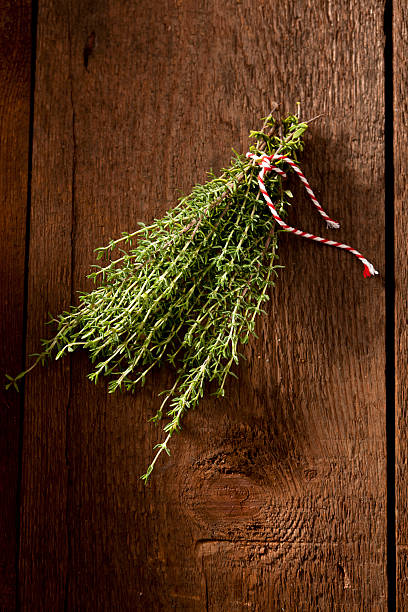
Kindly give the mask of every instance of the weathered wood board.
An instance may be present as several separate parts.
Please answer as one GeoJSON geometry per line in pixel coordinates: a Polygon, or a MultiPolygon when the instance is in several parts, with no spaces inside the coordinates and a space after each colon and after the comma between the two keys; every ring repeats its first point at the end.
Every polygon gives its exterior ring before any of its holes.
{"type": "Polygon", "coordinates": [[[0,367],[1,376],[0,393],[0,610],[13,610],[16,604],[16,575],[18,507],[18,483],[20,416],[21,396],[6,391],[4,385],[4,372],[14,373],[21,370],[23,362],[23,329],[24,281],[29,143],[31,38],[30,24],[31,6],[28,0],[3,1],[0,8],[0,192],[1,221],[0,262],[0,367]]]}
{"type": "MultiPolygon", "coordinates": [[[[148,488],[139,480],[161,432],[146,422],[158,404],[157,392],[169,382],[170,371],[156,373],[135,397],[108,395],[104,383],[94,387],[85,377],[90,368],[84,354],[37,371],[27,380],[23,452],[20,593],[23,610],[384,610],[387,602],[386,553],[385,334],[384,282],[381,277],[364,282],[361,267],[349,255],[283,235],[280,244],[282,271],[267,312],[239,370],[239,383],[231,380],[224,400],[207,400],[186,419],[182,435],[172,442],[172,457],[160,463],[148,488]]],[[[245,152],[249,128],[256,128],[274,100],[282,101],[282,111],[294,111],[299,99],[305,120],[323,112],[327,115],[311,125],[303,160],[304,170],[322,203],[343,226],[335,236],[356,247],[384,271],[384,203],[383,4],[375,2],[292,1],[255,3],[251,1],[138,3],[111,1],[44,0],[39,6],[37,41],[28,316],[28,351],[37,350],[48,312],[57,313],[76,298],[76,291],[91,287],[85,276],[94,260],[93,249],[122,232],[162,214],[197,182],[204,182],[208,168],[218,169],[229,162],[231,146],[245,152]]],[[[299,186],[293,182],[296,199],[290,218],[303,229],[328,235],[299,186]]]]}
{"type": "Polygon", "coordinates": [[[408,608],[408,471],[408,445],[407,364],[408,350],[407,319],[408,315],[407,306],[407,237],[408,221],[406,205],[408,192],[407,183],[407,162],[406,157],[408,142],[406,131],[406,124],[408,117],[408,110],[406,92],[406,84],[408,75],[405,57],[408,52],[407,37],[407,8],[404,2],[398,1],[394,5],[393,42],[394,98],[393,102],[394,116],[394,163],[395,259],[395,324],[396,420],[396,555],[397,609],[402,612],[408,608]]]}

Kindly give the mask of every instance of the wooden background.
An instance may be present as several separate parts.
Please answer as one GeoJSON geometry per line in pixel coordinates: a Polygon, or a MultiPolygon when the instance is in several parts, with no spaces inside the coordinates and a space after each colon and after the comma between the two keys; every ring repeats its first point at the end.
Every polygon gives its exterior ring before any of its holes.
{"type": "MultiPolygon", "coordinates": [[[[240,365],[238,383],[231,379],[224,400],[207,400],[186,418],[182,435],[172,442],[172,457],[160,463],[147,489],[139,480],[161,431],[146,422],[158,406],[157,390],[165,386],[169,371],[154,375],[137,396],[109,396],[104,382],[95,387],[85,377],[90,368],[84,354],[33,372],[22,394],[0,390],[0,610],[163,611],[383,610],[408,608],[408,546],[406,363],[407,216],[404,210],[407,166],[407,12],[403,2],[313,0],[178,0],[153,3],[127,0],[42,0],[32,6],[28,0],[2,0],[0,16],[0,190],[3,234],[0,243],[1,372],[19,372],[26,354],[37,350],[50,312],[57,313],[76,300],[76,292],[91,287],[85,278],[94,259],[94,248],[167,210],[212,168],[216,170],[229,163],[231,148],[246,151],[248,133],[277,99],[283,112],[294,111],[299,100],[304,120],[325,112],[325,116],[311,124],[302,165],[320,201],[342,227],[335,236],[362,251],[380,271],[380,276],[365,282],[360,265],[347,254],[282,235],[279,254],[284,267],[265,316],[258,323],[258,336],[246,350],[248,360],[240,365]],[[396,266],[394,301],[392,268],[394,243],[396,266]],[[395,208],[395,237],[391,220],[395,208]]],[[[321,234],[324,229],[297,183],[292,184],[297,198],[289,219],[303,229],[321,234]]]]}

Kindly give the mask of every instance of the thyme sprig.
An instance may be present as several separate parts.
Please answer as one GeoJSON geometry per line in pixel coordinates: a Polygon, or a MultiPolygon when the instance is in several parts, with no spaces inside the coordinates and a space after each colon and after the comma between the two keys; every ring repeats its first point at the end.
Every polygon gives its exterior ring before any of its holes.
{"type": "MultiPolygon", "coordinates": [[[[168,445],[174,432],[180,431],[183,417],[188,410],[196,407],[209,381],[215,381],[215,395],[223,397],[226,379],[241,356],[240,348],[254,332],[256,316],[261,313],[277,274],[277,235],[273,218],[260,195],[257,179],[258,168],[244,156],[235,152],[231,164],[218,177],[211,173],[206,184],[198,185],[162,218],[113,240],[107,246],[96,249],[98,260],[105,259],[105,265],[99,266],[89,275],[98,285],[92,292],[79,294],[79,303],[51,320],[57,330],[53,338],[42,340],[42,350],[29,368],[14,377],[8,376],[8,385],[18,387],[18,382],[39,363],[44,364],[50,356],[57,359],[78,349],[87,349],[94,369],[88,376],[96,384],[101,376],[109,377],[109,393],[119,390],[134,392],[153,368],[167,362],[176,368],[175,383],[164,393],[164,401],[151,420],[156,423],[166,418],[164,441],[155,446],[156,454],[142,478],[146,483],[162,451],[171,454],[168,445]]],[[[294,115],[279,120],[270,115],[265,120],[263,128],[250,134],[257,142],[249,148],[256,154],[280,152],[296,160],[296,154],[303,149],[302,136],[308,125],[294,115]]],[[[280,215],[284,216],[293,194],[283,187],[280,175],[272,173],[266,177],[266,185],[280,215]]]]}

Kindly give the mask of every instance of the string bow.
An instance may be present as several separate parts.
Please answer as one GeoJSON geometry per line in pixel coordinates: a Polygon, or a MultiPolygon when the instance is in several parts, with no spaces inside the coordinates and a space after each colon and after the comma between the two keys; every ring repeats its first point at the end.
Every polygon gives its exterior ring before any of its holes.
{"type": "Polygon", "coordinates": [[[286,174],[280,167],[276,166],[274,162],[284,161],[296,172],[319,213],[325,220],[329,229],[337,229],[341,226],[338,222],[329,217],[317,200],[306,178],[300,169],[291,158],[285,155],[275,154],[271,156],[265,155],[257,156],[255,153],[247,152],[246,157],[253,160],[259,165],[261,169],[258,175],[258,182],[260,190],[275,220],[284,230],[300,237],[307,238],[326,245],[336,247],[348,251],[359,259],[364,264],[364,277],[368,277],[378,274],[373,265],[359,252],[348,245],[338,242],[330,240],[302,231],[287,224],[280,217],[265,187],[264,178],[266,172],[274,171],[286,179],[286,174]]]}

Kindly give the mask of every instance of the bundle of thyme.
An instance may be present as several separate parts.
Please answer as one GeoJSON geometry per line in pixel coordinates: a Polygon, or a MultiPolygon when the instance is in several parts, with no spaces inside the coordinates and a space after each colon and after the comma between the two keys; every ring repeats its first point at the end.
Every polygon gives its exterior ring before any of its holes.
{"type": "MultiPolygon", "coordinates": [[[[157,422],[166,417],[164,441],[154,447],[157,452],[142,479],[146,482],[163,450],[170,454],[168,443],[174,432],[180,430],[183,417],[188,410],[196,407],[208,382],[216,381],[216,395],[223,396],[226,379],[240,356],[239,345],[246,343],[254,330],[256,317],[269,297],[268,290],[273,284],[279,267],[276,262],[277,234],[274,220],[260,194],[257,179],[259,169],[252,160],[235,152],[230,167],[224,169],[218,178],[211,172],[207,183],[197,186],[162,218],[110,242],[107,246],[96,250],[98,259],[106,259],[105,266],[95,266],[96,270],[88,276],[99,284],[92,292],[79,294],[79,303],[50,321],[57,327],[55,337],[42,341],[42,350],[28,369],[14,377],[8,376],[8,386],[14,385],[39,363],[44,364],[49,357],[59,358],[78,349],[86,349],[94,366],[89,378],[96,384],[101,375],[110,377],[109,392],[124,390],[134,392],[153,368],[166,362],[174,366],[176,373],[174,385],[164,392],[164,399],[157,413],[151,420],[157,422]],[[119,254],[112,260],[112,252],[119,254]]],[[[249,151],[258,154],[280,152],[296,160],[296,153],[303,148],[302,136],[307,127],[295,114],[279,120],[270,115],[261,130],[250,134],[256,141],[249,151]]],[[[292,194],[283,187],[281,177],[274,173],[266,178],[267,189],[280,215],[284,216],[292,194]]]]}

